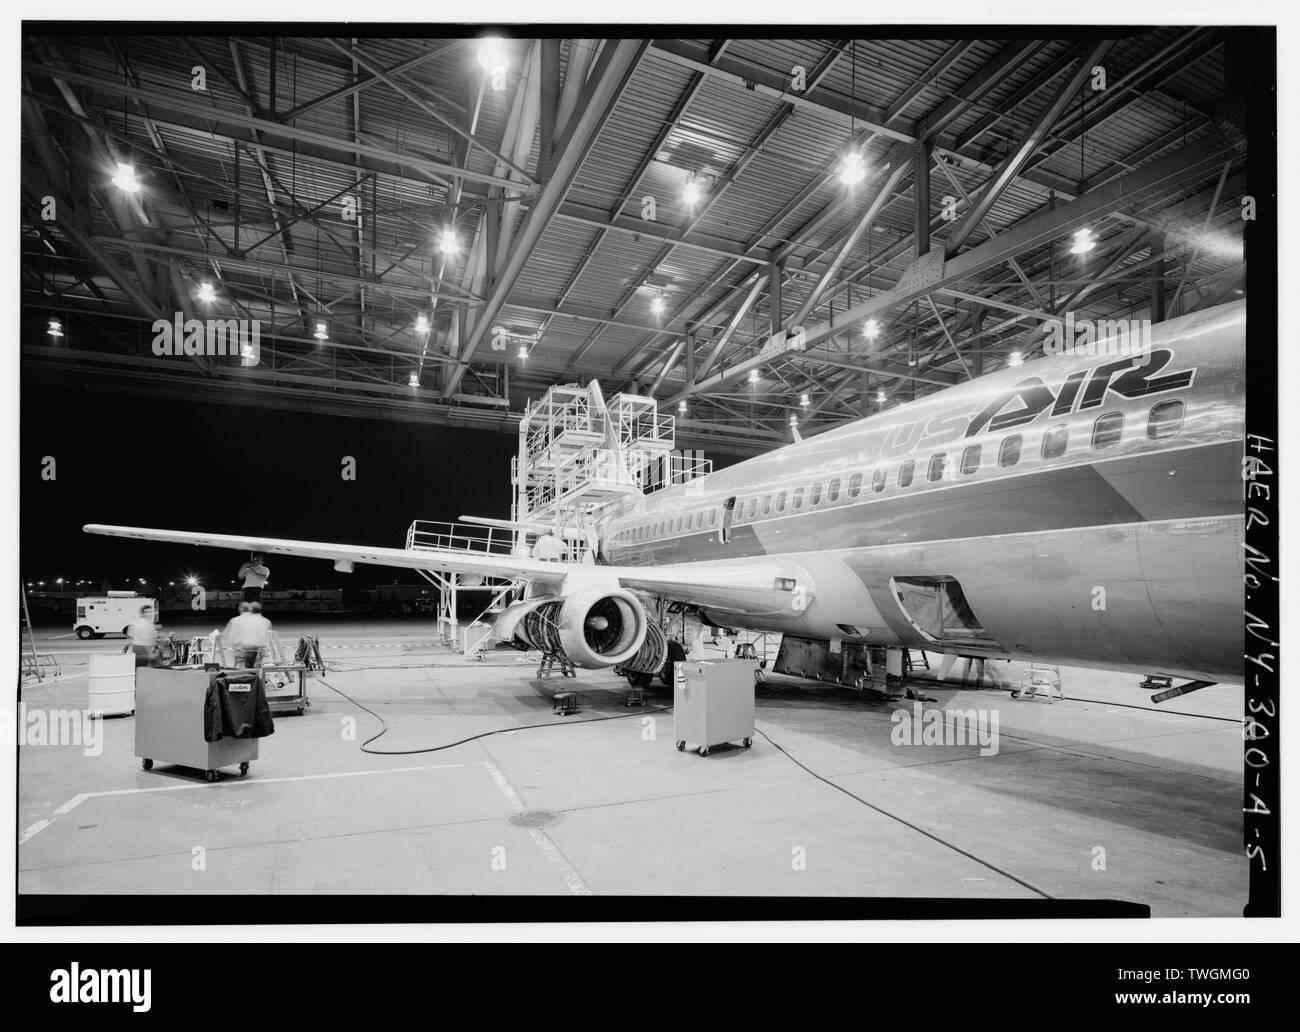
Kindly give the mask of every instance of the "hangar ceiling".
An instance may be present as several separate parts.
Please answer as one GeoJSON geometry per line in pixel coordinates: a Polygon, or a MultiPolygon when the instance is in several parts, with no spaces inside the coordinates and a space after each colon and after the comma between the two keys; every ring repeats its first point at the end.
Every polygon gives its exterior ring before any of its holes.
{"type": "Polygon", "coordinates": [[[22,340],[24,381],[508,430],[526,401],[552,384],[598,378],[606,389],[651,393],[678,418],[681,444],[752,453],[789,441],[791,415],[812,433],[1033,355],[1053,316],[1163,318],[1223,302],[1245,292],[1240,206],[1246,169],[1237,79],[1248,56],[1224,30],[1166,27],[1108,38],[720,39],[341,38],[86,35],[28,27],[22,66],[22,340]],[[155,355],[153,321],[183,317],[258,320],[259,363],[155,355]],[[862,156],[860,182],[844,173],[848,152],[862,156]]]}

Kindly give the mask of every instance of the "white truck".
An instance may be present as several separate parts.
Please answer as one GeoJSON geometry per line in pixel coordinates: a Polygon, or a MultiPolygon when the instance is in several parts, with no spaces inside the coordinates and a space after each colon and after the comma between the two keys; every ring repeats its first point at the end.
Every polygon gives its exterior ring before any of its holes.
{"type": "Polygon", "coordinates": [[[156,600],[128,591],[109,591],[106,596],[87,597],[77,599],[74,629],[78,639],[102,638],[106,634],[119,634],[126,635],[131,624],[139,617],[141,607],[147,603],[153,604],[153,621],[158,623],[159,611],[156,600]]]}

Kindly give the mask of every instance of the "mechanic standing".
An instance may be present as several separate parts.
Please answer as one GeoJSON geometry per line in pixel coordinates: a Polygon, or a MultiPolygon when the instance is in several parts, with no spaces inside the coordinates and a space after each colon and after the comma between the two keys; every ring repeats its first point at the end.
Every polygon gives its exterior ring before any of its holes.
{"type": "Polygon", "coordinates": [[[254,553],[250,559],[241,566],[238,574],[243,580],[243,601],[248,602],[260,602],[263,587],[269,579],[269,568],[263,563],[263,556],[254,553]]]}

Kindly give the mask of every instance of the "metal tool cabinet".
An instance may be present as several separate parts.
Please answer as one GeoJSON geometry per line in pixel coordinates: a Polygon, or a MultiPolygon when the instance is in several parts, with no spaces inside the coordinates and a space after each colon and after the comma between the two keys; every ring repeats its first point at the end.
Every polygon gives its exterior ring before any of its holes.
{"type": "Polygon", "coordinates": [[[674,732],[677,750],[684,750],[688,742],[697,745],[700,755],[707,756],[713,746],[738,740],[748,749],[752,744],[755,717],[754,696],[755,679],[753,662],[746,660],[678,661],[674,676],[674,732]]]}
{"type": "Polygon", "coordinates": [[[151,770],[155,762],[170,763],[200,770],[208,781],[216,781],[218,768],[239,764],[241,775],[247,773],[250,762],[258,758],[258,738],[228,738],[207,742],[204,735],[204,707],[209,683],[220,674],[199,670],[154,669],[141,667],[136,674],[135,755],[141,759],[144,770],[151,770]]]}

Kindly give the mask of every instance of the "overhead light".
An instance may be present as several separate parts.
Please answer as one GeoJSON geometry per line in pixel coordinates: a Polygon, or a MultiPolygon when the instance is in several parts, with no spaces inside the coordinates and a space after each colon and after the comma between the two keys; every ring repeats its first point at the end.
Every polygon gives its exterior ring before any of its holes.
{"type": "Polygon", "coordinates": [[[422,312],[415,320],[414,328],[417,333],[427,333],[430,328],[429,320],[422,312]]]}
{"type": "Polygon", "coordinates": [[[528,348],[526,343],[520,342],[518,357],[522,361],[526,361],[529,356],[528,348]]]}
{"type": "Polygon", "coordinates": [[[651,305],[652,312],[656,315],[661,315],[665,307],[665,302],[662,292],[658,292],[652,300],[651,305]]]}
{"type": "Polygon", "coordinates": [[[750,370],[748,381],[751,385],[756,385],[760,379],[758,370],[750,370]]]}
{"type": "Polygon", "coordinates": [[[1095,248],[1096,241],[1092,234],[1091,230],[1085,227],[1078,230],[1074,235],[1073,241],[1070,249],[1070,253],[1075,254],[1083,254],[1088,252],[1095,248]]]}
{"type": "Polygon", "coordinates": [[[500,75],[507,71],[509,66],[509,59],[504,40],[499,37],[490,36],[482,39],[478,53],[478,62],[485,71],[494,76],[500,75]]]}
{"type": "Polygon", "coordinates": [[[420,385],[419,372],[413,371],[409,375],[408,383],[411,388],[418,388],[420,385]]]}
{"type": "Polygon", "coordinates": [[[117,171],[112,177],[111,182],[124,192],[133,193],[138,192],[141,188],[140,184],[136,177],[134,166],[129,164],[118,162],[116,167],[117,171]]]}
{"type": "Polygon", "coordinates": [[[789,419],[789,425],[793,428],[797,428],[799,424],[798,417],[797,415],[792,413],[789,419]]]}
{"type": "Polygon", "coordinates": [[[685,204],[689,206],[693,206],[699,202],[702,193],[700,185],[692,174],[687,180],[683,189],[683,199],[685,204]]]}
{"type": "Polygon", "coordinates": [[[846,186],[854,185],[862,181],[866,176],[866,166],[862,156],[858,151],[854,150],[846,153],[841,161],[839,169],[839,182],[846,186]]]}
{"type": "Polygon", "coordinates": [[[208,303],[215,301],[216,295],[213,285],[206,280],[201,283],[197,293],[197,297],[201,302],[208,303]]]}
{"type": "Polygon", "coordinates": [[[810,402],[809,395],[806,393],[802,393],[800,397],[799,403],[801,407],[806,408],[809,406],[810,402]]]}
{"type": "Polygon", "coordinates": [[[879,404],[885,404],[887,400],[887,396],[884,390],[882,389],[877,391],[876,398],[876,402],[879,404]]]}
{"type": "Polygon", "coordinates": [[[460,244],[456,234],[453,230],[447,229],[442,231],[438,246],[439,251],[446,256],[453,256],[459,252],[460,248],[460,244]]]}
{"type": "Polygon", "coordinates": [[[317,340],[322,341],[328,340],[329,336],[326,322],[322,320],[316,322],[313,335],[317,340]]]}
{"type": "Polygon", "coordinates": [[[1020,366],[1023,362],[1023,355],[1019,350],[1011,352],[1009,357],[1008,364],[1013,367],[1020,366]]]}
{"type": "Polygon", "coordinates": [[[873,319],[868,319],[863,325],[862,329],[863,335],[869,341],[875,340],[879,336],[880,330],[880,326],[877,320],[873,319]]]}
{"type": "Polygon", "coordinates": [[[686,399],[682,399],[678,404],[677,410],[679,415],[686,416],[688,409],[686,399]]]}
{"type": "Polygon", "coordinates": [[[47,323],[47,334],[53,338],[62,338],[64,334],[61,320],[55,317],[50,317],[47,323]]]}

